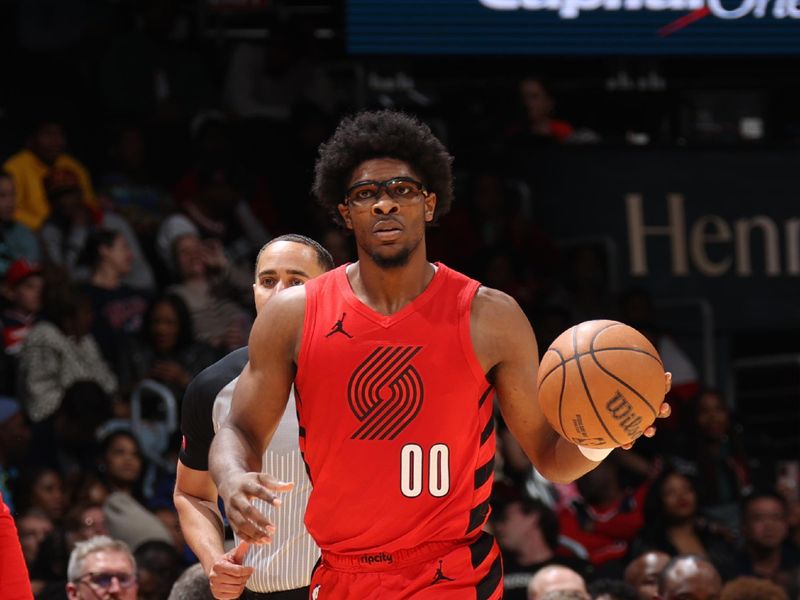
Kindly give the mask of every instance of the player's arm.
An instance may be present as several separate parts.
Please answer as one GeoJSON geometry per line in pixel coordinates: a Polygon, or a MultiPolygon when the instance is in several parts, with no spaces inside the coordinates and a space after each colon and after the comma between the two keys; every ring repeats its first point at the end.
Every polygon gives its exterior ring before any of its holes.
{"type": "Polygon", "coordinates": [[[173,498],[182,530],[187,543],[202,564],[205,572],[209,573],[213,564],[224,552],[224,529],[222,517],[217,506],[217,490],[209,472],[192,469],[178,461],[173,498]]]}
{"type": "Polygon", "coordinates": [[[473,302],[471,318],[471,333],[473,345],[495,388],[503,417],[509,429],[533,464],[544,477],[556,483],[571,482],[594,468],[599,463],[586,458],[575,445],[565,440],[551,428],[538,403],[537,373],[539,364],[537,343],[529,321],[515,301],[507,294],[488,288],[480,288],[473,302]]]}
{"type": "Polygon", "coordinates": [[[210,471],[225,505],[229,522],[242,540],[252,543],[269,543],[274,530],[273,524],[250,503],[250,498],[260,498],[271,504],[277,505],[281,502],[273,492],[291,490],[291,484],[278,481],[266,474],[260,473],[262,457],[285,409],[295,370],[294,361],[299,347],[305,308],[305,291],[299,286],[275,296],[265,308],[259,312],[251,331],[249,342],[249,362],[238,379],[229,416],[215,437],[209,457],[210,471]]]}

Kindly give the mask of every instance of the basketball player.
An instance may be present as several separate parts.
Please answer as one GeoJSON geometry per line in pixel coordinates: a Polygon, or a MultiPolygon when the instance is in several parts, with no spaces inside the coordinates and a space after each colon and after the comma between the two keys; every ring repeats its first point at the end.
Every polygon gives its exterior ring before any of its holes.
{"type": "MultiPolygon", "coordinates": [[[[254,546],[247,551],[246,543],[225,554],[223,548],[224,539],[222,519],[217,508],[217,492],[208,470],[208,452],[215,431],[227,415],[235,382],[248,360],[247,347],[233,352],[199,374],[190,385],[183,400],[182,421],[183,445],[180,451],[174,500],[186,540],[202,562],[215,599],[239,598],[247,584],[243,597],[280,599],[307,598],[311,570],[319,555],[316,545],[305,530],[303,518],[310,488],[298,447],[298,427],[293,395],[289,394],[288,405],[262,461],[263,467],[272,473],[294,480],[297,484],[291,496],[284,498],[290,505],[274,516],[280,530],[272,546],[254,546]]],[[[299,285],[333,268],[333,258],[320,244],[304,236],[291,234],[274,238],[262,248],[256,262],[254,294],[257,313],[280,291],[299,285]]]]}
{"type": "Polygon", "coordinates": [[[230,417],[211,445],[210,466],[233,527],[249,543],[266,543],[275,538],[277,525],[249,502],[253,497],[286,508],[286,501],[275,493],[291,489],[291,483],[258,473],[260,456],[284,410],[286,397],[294,382],[300,423],[300,444],[313,486],[304,521],[322,551],[321,563],[310,581],[312,599],[385,599],[488,600],[502,597],[502,566],[496,542],[482,528],[488,516],[495,447],[492,397],[495,391],[508,426],[539,471],[554,482],[569,482],[592,469],[601,458],[560,438],[547,423],[537,403],[537,345],[528,320],[513,299],[426,258],[425,228],[448,210],[452,201],[451,157],[427,127],[405,114],[386,111],[363,113],[342,122],[317,159],[315,195],[354,233],[359,260],[277,296],[256,320],[250,338],[250,361],[239,380],[230,417]]]}

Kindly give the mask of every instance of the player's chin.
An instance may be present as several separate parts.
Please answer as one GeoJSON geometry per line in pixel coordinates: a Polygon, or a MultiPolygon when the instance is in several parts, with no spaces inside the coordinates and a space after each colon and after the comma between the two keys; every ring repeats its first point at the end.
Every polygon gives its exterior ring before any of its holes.
{"type": "Polygon", "coordinates": [[[373,249],[370,255],[374,262],[380,267],[389,269],[394,268],[399,268],[404,266],[408,263],[410,256],[410,252],[407,248],[394,244],[386,244],[373,249]]]}

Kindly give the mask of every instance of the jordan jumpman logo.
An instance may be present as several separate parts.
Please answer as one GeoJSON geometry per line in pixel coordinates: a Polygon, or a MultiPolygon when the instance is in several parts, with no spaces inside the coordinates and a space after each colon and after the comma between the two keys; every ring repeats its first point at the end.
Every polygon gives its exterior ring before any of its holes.
{"type": "Polygon", "coordinates": [[[442,565],[443,561],[439,559],[439,566],[437,569],[432,582],[431,581],[431,586],[442,581],[455,581],[455,580],[444,575],[443,572],[442,565]]]}
{"type": "Polygon", "coordinates": [[[329,337],[336,333],[340,333],[344,334],[347,338],[352,338],[353,336],[346,332],[343,327],[343,322],[347,312],[343,312],[342,317],[338,320],[336,322],[329,333],[324,337],[329,337]]]}

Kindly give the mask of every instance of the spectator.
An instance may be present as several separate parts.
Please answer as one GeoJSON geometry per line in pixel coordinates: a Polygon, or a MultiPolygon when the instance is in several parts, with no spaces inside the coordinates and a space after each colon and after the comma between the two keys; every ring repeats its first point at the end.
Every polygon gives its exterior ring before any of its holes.
{"type": "MultiPolygon", "coordinates": [[[[107,486],[95,472],[86,470],[79,473],[71,482],[69,498],[70,498],[69,506],[80,505],[103,505],[109,493],[107,486]]],[[[95,462],[95,469],[98,464],[95,462]]],[[[93,431],[92,436],[96,435],[93,431]]]]}
{"type": "Polygon", "coordinates": [[[687,433],[676,453],[680,458],[674,460],[682,469],[696,477],[699,504],[704,514],[721,522],[731,529],[736,529],[739,524],[739,502],[750,486],[750,471],[741,433],[732,421],[730,411],[721,392],[705,388],[694,396],[682,410],[683,432],[687,433]]]}
{"type": "Polygon", "coordinates": [[[588,590],[592,600],[638,600],[638,595],[635,589],[626,583],[620,581],[608,579],[600,579],[593,582],[589,585],[588,590]]]}
{"type": "Polygon", "coordinates": [[[169,294],[160,297],[151,302],[144,315],[142,327],[139,335],[127,340],[117,368],[120,378],[121,387],[127,395],[142,379],[149,378],[158,381],[170,388],[177,399],[182,398],[185,389],[191,379],[204,368],[212,364],[218,357],[218,353],[209,346],[194,340],[191,318],[184,302],[179,296],[169,294]]]}
{"type": "Polygon", "coordinates": [[[659,580],[657,600],[717,600],[722,587],[722,581],[719,574],[711,563],[702,557],[691,555],[682,555],[674,558],[666,565],[659,580]]]}
{"type": "Polygon", "coordinates": [[[29,571],[30,571],[37,558],[41,544],[54,530],[54,526],[52,521],[46,513],[40,509],[33,508],[17,517],[17,527],[21,546],[26,565],[29,571]]]}
{"type": "Polygon", "coordinates": [[[57,471],[44,467],[33,467],[25,470],[18,482],[15,492],[15,496],[18,512],[25,513],[31,509],[38,509],[48,516],[55,524],[60,524],[66,507],[63,485],[61,477],[57,471]]]}
{"type": "Polygon", "coordinates": [[[795,548],[787,543],[789,530],[786,500],[776,492],[768,491],[759,491],[750,495],[743,500],[741,509],[742,517],[743,548],[738,557],[737,573],[741,575],[751,575],[770,580],[782,586],[787,586],[792,570],[800,568],[800,556],[795,548]]]}
{"type": "Polygon", "coordinates": [[[70,556],[68,568],[68,582],[66,588],[69,600],[94,600],[98,598],[112,595],[119,600],[136,600],[138,591],[136,562],[125,544],[105,536],[97,536],[76,545],[70,556]]]}
{"type": "Polygon", "coordinates": [[[208,578],[205,573],[202,564],[197,563],[184,571],[176,581],[169,595],[168,600],[214,600],[213,596],[210,589],[208,578]]]}
{"type": "Polygon", "coordinates": [[[553,118],[555,102],[549,88],[540,78],[532,77],[526,77],[520,81],[519,86],[520,99],[524,114],[521,122],[512,127],[509,132],[512,145],[526,147],[538,142],[547,141],[561,143],[567,141],[575,133],[572,124],[553,118]]]}
{"type": "Polygon", "coordinates": [[[588,594],[584,580],[578,573],[566,567],[558,565],[551,565],[540,570],[530,579],[527,590],[528,594],[528,600],[541,600],[548,592],[557,591],[575,591],[580,592],[585,600],[590,600],[588,594]]]}
{"type": "Polygon", "coordinates": [[[774,583],[754,577],[741,576],[726,583],[720,596],[720,600],[789,600],[789,598],[784,590],[774,583]]]}
{"type": "Polygon", "coordinates": [[[0,596],[5,600],[32,600],[32,594],[27,570],[15,524],[10,512],[0,496],[0,558],[0,596]]]}
{"type": "Polygon", "coordinates": [[[172,537],[161,521],[134,498],[130,495],[123,492],[112,492],[106,500],[103,510],[107,520],[109,530],[114,539],[118,539],[126,543],[128,547],[135,549],[148,542],[159,541],[171,547],[172,537]]]}
{"type": "Polygon", "coordinates": [[[167,600],[171,590],[181,571],[178,554],[170,544],[160,541],[150,541],[139,546],[134,553],[138,567],[139,593],[138,600],[167,600]]]}
{"type": "Polygon", "coordinates": [[[58,409],[68,388],[77,381],[94,381],[108,394],[115,394],[117,386],[116,378],[102,358],[96,343],[90,332],[92,320],[90,300],[85,293],[73,286],[63,287],[59,286],[48,289],[45,295],[45,319],[32,328],[21,351],[19,373],[21,398],[30,417],[37,424],[52,416],[58,409]]]}
{"type": "MultiPolygon", "coordinates": [[[[6,355],[11,359],[16,359],[32,327],[37,320],[42,307],[44,283],[40,268],[37,264],[31,263],[26,259],[18,259],[12,263],[6,272],[3,293],[5,304],[0,317],[3,329],[3,344],[6,355]]],[[[12,375],[12,380],[16,372],[16,363],[9,369],[12,375]]],[[[13,384],[7,386],[10,392],[13,388],[13,384]]]]}
{"type": "MultiPolygon", "coordinates": [[[[179,295],[188,308],[192,319],[193,328],[198,340],[226,352],[242,346],[246,342],[251,322],[250,314],[243,307],[252,305],[252,273],[232,269],[219,241],[215,239],[201,240],[196,234],[184,233],[170,238],[169,245],[173,255],[180,283],[167,288],[167,292],[179,295]]],[[[176,224],[168,221],[165,226],[176,224]]]]}
{"type": "Polygon", "coordinates": [[[92,333],[106,360],[111,364],[115,364],[125,336],[138,333],[142,324],[142,318],[148,304],[148,297],[143,293],[127,286],[123,282],[124,278],[131,270],[133,255],[124,235],[120,232],[108,229],[97,229],[90,234],[85,244],[81,261],[90,267],[91,273],[86,289],[91,300],[94,317],[92,333]]]}
{"type": "Polygon", "coordinates": [[[81,203],[77,177],[71,170],[55,169],[45,178],[45,187],[53,212],[44,224],[40,233],[47,262],[67,273],[75,280],[87,280],[91,274],[88,267],[80,263],[89,236],[97,227],[120,232],[124,237],[132,257],[124,276],[124,283],[134,288],[147,290],[154,287],[154,278],[150,266],[145,259],[138,240],[130,225],[121,217],[112,211],[91,211],[81,203]]]}
{"type": "Polygon", "coordinates": [[[218,166],[198,172],[195,178],[197,189],[193,195],[182,202],[181,207],[184,213],[199,230],[201,237],[220,239],[227,255],[236,265],[241,261],[251,261],[261,247],[269,238],[268,233],[251,209],[249,203],[243,198],[242,183],[236,181],[232,168],[218,166]]]}
{"type": "Polygon", "coordinates": [[[99,535],[109,535],[105,517],[100,505],[78,505],[70,508],[64,518],[63,527],[53,530],[43,541],[40,547],[37,559],[30,568],[31,578],[36,584],[37,588],[45,587],[49,590],[56,588],[63,589],[67,576],[67,570],[69,557],[76,544],[99,535]]]}
{"type": "Polygon", "coordinates": [[[517,599],[524,600],[530,579],[542,568],[554,564],[559,564],[573,568],[577,571],[581,571],[586,567],[580,560],[555,556],[559,543],[559,523],[552,510],[539,500],[526,498],[513,499],[506,504],[501,516],[495,524],[495,532],[503,555],[504,575],[504,598],[511,600],[517,599]]]}
{"type": "MultiPolygon", "coordinates": [[[[54,464],[67,479],[82,478],[96,468],[98,452],[96,434],[99,427],[113,416],[113,406],[111,397],[94,381],[78,381],[69,387],[64,394],[61,405],[53,418],[53,431],[56,450],[50,449],[47,464],[54,464]]],[[[81,500],[102,503],[102,498],[87,498],[81,500]]]]}
{"type": "Polygon", "coordinates": [[[101,505],[95,504],[86,504],[73,507],[67,515],[65,522],[65,528],[70,539],[70,546],[74,546],[78,541],[85,541],[99,535],[108,535],[108,525],[101,505]]]}
{"type": "Polygon", "coordinates": [[[46,117],[42,118],[31,128],[26,147],[9,158],[4,165],[4,169],[12,175],[17,192],[16,219],[33,230],[38,230],[51,213],[52,207],[45,190],[44,179],[54,169],[67,170],[74,174],[78,201],[90,208],[97,208],[89,174],[86,168],[76,159],[65,152],[66,140],[63,124],[58,118],[46,117]]]}
{"type": "Polygon", "coordinates": [[[0,493],[5,501],[5,505],[13,512],[15,508],[12,495],[9,488],[13,485],[18,474],[18,470],[25,458],[30,444],[31,432],[21,407],[16,399],[0,396],[0,493]]]}
{"type": "Polygon", "coordinates": [[[17,201],[17,193],[13,178],[9,172],[0,169],[0,276],[4,276],[11,263],[18,259],[24,258],[31,261],[38,262],[41,257],[40,247],[35,235],[28,227],[17,220],[15,216],[17,201]]]}
{"type": "Polygon", "coordinates": [[[633,491],[624,490],[620,483],[617,463],[613,456],[601,463],[594,469],[575,482],[581,495],[559,511],[558,519],[562,535],[580,544],[588,551],[590,561],[594,566],[607,565],[613,561],[618,561],[627,555],[630,542],[634,539],[644,523],[643,511],[644,499],[647,489],[644,485],[633,491]]]}
{"type": "Polygon", "coordinates": [[[662,571],[670,559],[669,555],[663,552],[657,551],[646,552],[629,563],[624,572],[624,581],[636,589],[639,600],[654,600],[657,595],[658,580],[662,571]]]}
{"type": "Polygon", "coordinates": [[[44,179],[44,187],[50,208],[49,215],[42,225],[40,234],[46,260],[50,264],[61,268],[74,277],[85,278],[87,272],[78,270],[78,261],[90,228],[96,221],[99,213],[93,213],[82,201],[82,192],[78,175],[72,170],[58,168],[50,171],[44,179]]]}
{"type": "Polygon", "coordinates": [[[100,463],[98,467],[107,484],[110,493],[104,505],[104,511],[112,537],[125,541],[134,551],[142,544],[153,540],[171,543],[172,537],[167,529],[159,519],[145,508],[142,487],[144,463],[140,445],[136,437],[128,429],[113,429],[102,439],[100,463]]]}
{"type": "Polygon", "coordinates": [[[671,555],[690,554],[701,556],[711,561],[724,578],[734,573],[734,560],[731,550],[732,538],[728,532],[717,524],[704,519],[698,516],[697,494],[692,480],[674,469],[666,469],[651,485],[646,498],[644,509],[645,524],[640,534],[631,546],[631,554],[636,555],[647,550],[659,550],[671,555]]]}
{"type": "Polygon", "coordinates": [[[143,466],[144,462],[138,440],[130,431],[123,429],[118,429],[106,435],[102,441],[98,468],[105,481],[110,493],[121,492],[134,498],[138,501],[143,501],[142,486],[143,466]]]}

